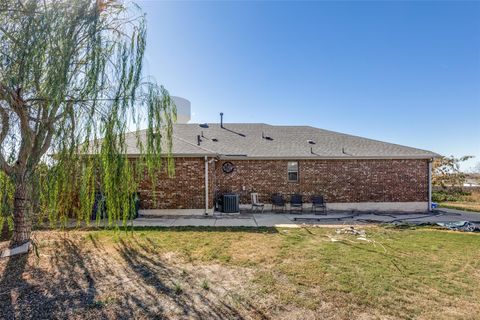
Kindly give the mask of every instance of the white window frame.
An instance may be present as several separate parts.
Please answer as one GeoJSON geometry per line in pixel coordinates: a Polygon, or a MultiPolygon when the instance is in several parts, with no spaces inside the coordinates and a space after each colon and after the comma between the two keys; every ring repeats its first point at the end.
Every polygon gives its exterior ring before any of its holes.
{"type": "Polygon", "coordinates": [[[299,182],[299,162],[297,161],[288,161],[287,166],[287,181],[292,183],[299,182]],[[291,170],[289,164],[291,164],[292,163],[296,163],[296,170],[291,170]],[[296,180],[294,180],[290,179],[290,173],[296,173],[296,180]]]}

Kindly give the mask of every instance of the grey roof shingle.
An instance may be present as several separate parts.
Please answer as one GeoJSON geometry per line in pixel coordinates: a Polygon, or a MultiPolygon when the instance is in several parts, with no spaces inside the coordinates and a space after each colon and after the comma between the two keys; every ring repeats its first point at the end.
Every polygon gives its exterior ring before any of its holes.
{"type": "MultiPolygon", "coordinates": [[[[222,129],[219,123],[209,123],[207,128],[203,128],[198,124],[174,124],[173,151],[174,156],[217,155],[224,157],[273,158],[301,159],[306,158],[429,158],[438,157],[438,154],[428,151],[399,145],[306,126],[276,126],[259,123],[226,123],[222,129]],[[202,135],[203,131],[200,146],[197,145],[197,135],[202,135]],[[264,139],[271,136],[272,140],[264,139]],[[312,145],[309,140],[316,142],[312,145]]],[[[129,133],[127,137],[128,153],[134,155],[139,153],[136,147],[135,133],[129,133]]],[[[145,132],[139,132],[141,136],[145,132]]]]}

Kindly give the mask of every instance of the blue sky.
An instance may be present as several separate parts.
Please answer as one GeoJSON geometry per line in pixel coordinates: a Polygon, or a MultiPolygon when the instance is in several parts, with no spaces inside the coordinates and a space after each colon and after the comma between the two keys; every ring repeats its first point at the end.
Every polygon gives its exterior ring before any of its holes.
{"type": "Polygon", "coordinates": [[[462,156],[468,154],[477,156],[465,168],[480,161],[480,2],[358,2],[182,2],[138,1],[147,15],[148,33],[145,71],[166,87],[171,94],[188,98],[192,104],[192,122],[219,122],[219,112],[225,112],[225,122],[263,122],[273,124],[307,125],[430,150],[446,155],[462,156]]]}

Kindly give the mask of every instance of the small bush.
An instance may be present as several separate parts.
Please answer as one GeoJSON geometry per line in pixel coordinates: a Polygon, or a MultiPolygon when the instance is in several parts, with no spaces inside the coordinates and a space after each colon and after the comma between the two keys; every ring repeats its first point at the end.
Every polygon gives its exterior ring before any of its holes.
{"type": "Polygon", "coordinates": [[[180,284],[178,283],[174,283],[174,288],[173,290],[176,295],[179,295],[183,293],[183,290],[180,284]]]}
{"type": "Polygon", "coordinates": [[[88,305],[88,308],[93,309],[101,309],[105,307],[106,303],[104,301],[98,300],[96,300],[94,301],[88,305]]]}
{"type": "Polygon", "coordinates": [[[448,201],[451,202],[464,201],[466,196],[467,197],[471,195],[471,193],[465,191],[460,188],[451,188],[449,189],[440,190],[432,192],[432,201],[437,202],[444,202],[448,201]]]}
{"type": "Polygon", "coordinates": [[[208,291],[210,287],[209,286],[209,285],[206,279],[205,278],[202,282],[201,286],[202,288],[203,289],[207,291],[208,291]]]}

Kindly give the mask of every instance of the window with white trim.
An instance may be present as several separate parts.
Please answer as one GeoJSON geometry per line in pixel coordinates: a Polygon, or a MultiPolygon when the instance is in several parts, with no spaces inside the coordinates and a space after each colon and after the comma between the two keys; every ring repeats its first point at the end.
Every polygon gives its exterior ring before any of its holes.
{"type": "Polygon", "coordinates": [[[288,162],[287,167],[287,171],[288,181],[291,182],[298,182],[299,180],[298,167],[299,169],[298,162],[294,161],[295,162],[291,161],[293,162],[288,162]]]}

